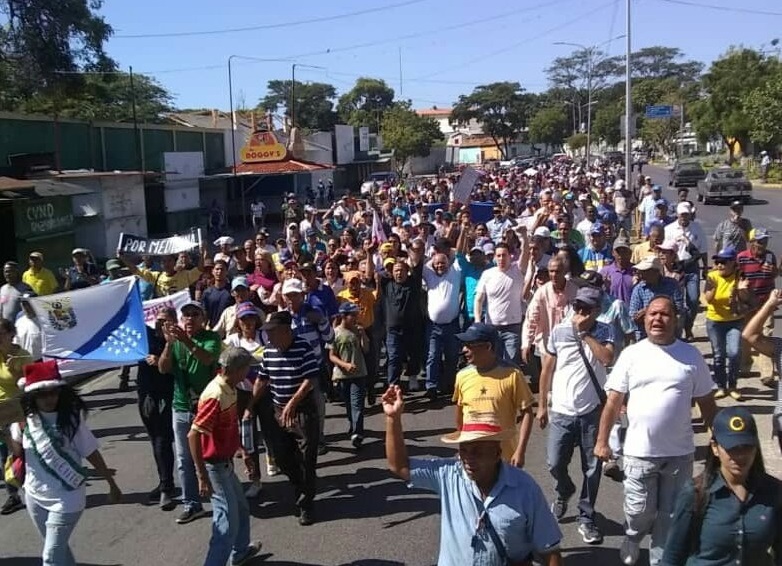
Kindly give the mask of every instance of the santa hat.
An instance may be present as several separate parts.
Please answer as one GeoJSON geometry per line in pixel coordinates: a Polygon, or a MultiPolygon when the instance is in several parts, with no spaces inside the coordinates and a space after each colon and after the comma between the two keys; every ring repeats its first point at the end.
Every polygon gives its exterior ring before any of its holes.
{"type": "Polygon", "coordinates": [[[28,392],[59,387],[65,384],[60,374],[56,360],[49,360],[47,361],[37,362],[23,366],[25,376],[19,382],[20,388],[23,388],[24,392],[28,392]]]}

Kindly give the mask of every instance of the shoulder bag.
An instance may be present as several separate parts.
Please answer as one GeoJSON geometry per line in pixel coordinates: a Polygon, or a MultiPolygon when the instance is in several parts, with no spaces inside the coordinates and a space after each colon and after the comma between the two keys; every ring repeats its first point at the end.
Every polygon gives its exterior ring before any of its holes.
{"type": "Polygon", "coordinates": [[[575,337],[579,353],[589,374],[590,380],[597,393],[601,406],[605,405],[607,400],[607,396],[604,389],[598,381],[592,365],[589,361],[584,350],[583,341],[579,336],[575,326],[573,326],[574,337],[575,337]]]}

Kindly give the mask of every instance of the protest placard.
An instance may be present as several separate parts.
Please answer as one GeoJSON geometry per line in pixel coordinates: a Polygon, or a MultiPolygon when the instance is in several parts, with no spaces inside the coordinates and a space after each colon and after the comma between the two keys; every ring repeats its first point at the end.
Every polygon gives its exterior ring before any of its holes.
{"type": "Polygon", "coordinates": [[[120,233],[118,248],[118,252],[141,255],[162,256],[176,254],[196,248],[201,245],[201,230],[197,229],[188,234],[171,236],[163,238],[150,238],[124,233],[120,233]]]}

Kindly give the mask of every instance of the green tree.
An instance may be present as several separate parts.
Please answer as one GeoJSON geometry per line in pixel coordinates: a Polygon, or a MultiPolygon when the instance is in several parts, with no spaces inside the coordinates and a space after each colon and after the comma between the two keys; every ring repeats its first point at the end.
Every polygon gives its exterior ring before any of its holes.
{"type": "Polygon", "coordinates": [[[132,88],[129,74],[125,73],[103,75],[86,75],[80,89],[69,96],[56,98],[46,92],[36,94],[21,103],[17,109],[26,113],[55,114],[62,117],[93,121],[130,122],[133,120],[133,104],[135,99],[137,122],[157,123],[163,121],[163,114],[172,110],[172,96],[156,79],[143,75],[134,75],[132,88]]]}
{"type": "Polygon", "coordinates": [[[766,147],[782,144],[782,71],[778,68],[776,73],[768,79],[766,83],[750,92],[744,103],[744,110],[748,117],[750,125],[750,136],[752,141],[766,147]]]}
{"type": "MultiPolygon", "coordinates": [[[[336,97],[336,88],[329,84],[316,82],[310,83],[303,83],[296,81],[294,91],[295,99],[295,117],[296,125],[304,129],[318,131],[330,131],[336,122],[337,116],[334,110],[334,101],[336,97]]],[[[259,101],[258,110],[277,112],[281,107],[285,107],[285,115],[290,117],[291,86],[291,80],[270,80],[267,84],[267,95],[259,101]]]]}
{"type": "Polygon", "coordinates": [[[476,87],[470,95],[461,95],[454,106],[451,116],[453,121],[465,124],[474,119],[482,125],[483,132],[493,139],[503,158],[507,158],[509,144],[516,140],[526,126],[534,100],[532,96],[526,93],[518,82],[498,82],[476,87]]]}
{"type": "Polygon", "coordinates": [[[380,127],[385,112],[390,109],[393,103],[395,94],[393,89],[380,79],[361,77],[356,82],[353,88],[339,98],[337,109],[340,119],[350,125],[357,126],[366,126],[376,133],[380,127]]]}
{"type": "Polygon", "coordinates": [[[561,106],[554,106],[540,109],[534,114],[529,123],[529,137],[532,142],[545,144],[547,150],[552,146],[561,145],[568,133],[569,129],[569,122],[564,110],[561,106]]]}
{"type": "Polygon", "coordinates": [[[780,64],[777,60],[755,50],[741,47],[729,49],[727,53],[712,63],[708,71],[702,78],[703,98],[692,107],[693,123],[701,139],[717,136],[721,137],[728,147],[728,161],[733,162],[737,143],[746,148],[753,125],[752,121],[745,107],[745,102],[753,91],[763,86],[779,69],[780,64]]]}
{"type": "Polygon", "coordinates": [[[384,145],[393,149],[397,167],[400,178],[405,167],[410,158],[418,156],[425,157],[429,155],[432,146],[437,140],[442,140],[443,136],[436,121],[432,118],[420,116],[412,109],[410,100],[396,103],[384,113],[382,125],[382,133],[384,145]]]}
{"type": "Polygon", "coordinates": [[[0,105],[2,109],[16,109],[21,102],[39,93],[46,93],[54,99],[77,92],[83,87],[84,80],[78,71],[115,71],[116,65],[103,48],[113,30],[97,12],[102,7],[102,0],[1,0],[0,9],[6,20],[0,31],[0,105]]]}
{"type": "Polygon", "coordinates": [[[610,147],[616,147],[622,139],[620,128],[620,121],[624,115],[624,108],[622,104],[618,103],[603,105],[596,111],[595,116],[592,122],[592,135],[596,138],[610,147]]]}
{"type": "Polygon", "coordinates": [[[575,153],[586,147],[587,139],[586,134],[582,133],[577,133],[570,136],[565,140],[567,145],[569,149],[575,153]]]}

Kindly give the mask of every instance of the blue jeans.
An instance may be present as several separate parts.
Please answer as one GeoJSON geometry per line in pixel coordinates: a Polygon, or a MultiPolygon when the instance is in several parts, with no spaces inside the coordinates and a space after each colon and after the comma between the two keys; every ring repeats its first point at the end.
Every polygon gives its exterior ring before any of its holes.
{"type": "Polygon", "coordinates": [[[198,510],[202,509],[194,463],[189,449],[188,436],[194,415],[188,411],[175,411],[173,413],[173,422],[176,457],[179,480],[182,491],[182,501],[186,510],[198,510]]]}
{"type": "Polygon", "coordinates": [[[591,412],[581,416],[569,416],[549,411],[549,432],[547,442],[547,461],[550,473],[554,479],[554,489],[558,499],[567,500],[575,493],[576,488],[568,473],[568,469],[575,447],[579,446],[583,481],[578,504],[579,514],[579,523],[595,524],[595,512],[594,508],[601,478],[602,462],[593,454],[598,430],[601,411],[599,407],[591,412]]]}
{"type": "Polygon", "coordinates": [[[211,497],[212,511],[212,534],[204,566],[225,566],[229,559],[233,562],[237,562],[244,558],[249,550],[250,538],[249,506],[241,485],[235,474],[231,460],[223,463],[206,463],[206,467],[213,492],[211,497]]]}
{"type": "Polygon", "coordinates": [[[426,363],[426,389],[437,389],[449,393],[453,391],[459,354],[459,343],[455,335],[459,332],[459,322],[458,318],[446,324],[440,324],[429,321],[427,327],[427,337],[428,351],[426,363]]]}
{"type": "Polygon", "coordinates": [[[418,345],[414,344],[415,340],[421,341],[422,333],[406,326],[398,328],[388,328],[386,336],[387,364],[387,381],[389,385],[398,383],[402,373],[403,365],[407,364],[407,373],[411,376],[417,376],[420,371],[420,360],[419,356],[421,351],[420,342],[418,345]]]}
{"type": "Polygon", "coordinates": [[[495,326],[499,336],[499,342],[497,351],[498,357],[517,366],[520,366],[521,358],[520,359],[521,336],[521,324],[510,324],[512,325],[495,326]]]}
{"type": "Polygon", "coordinates": [[[349,435],[355,434],[364,437],[364,402],[366,395],[366,388],[367,382],[365,377],[359,378],[343,379],[338,382],[346,409],[349,426],[349,435]]]}
{"type": "Polygon", "coordinates": [[[743,321],[718,322],[707,319],[706,324],[707,333],[711,344],[713,355],[713,379],[719,388],[736,388],[740,362],[740,356],[741,336],[743,321]]]}
{"type": "Polygon", "coordinates": [[[676,498],[683,485],[691,479],[693,468],[693,454],[678,457],[638,458],[627,455],[623,456],[625,532],[627,537],[639,544],[647,533],[651,535],[649,559],[651,566],[656,566],[661,562],[669,526],[674,511],[676,498]]]}
{"type": "Polygon", "coordinates": [[[685,273],[683,278],[684,290],[684,300],[687,311],[684,315],[684,328],[686,332],[691,332],[693,327],[694,322],[700,306],[700,282],[699,273],[696,271],[689,273],[685,273]]]}
{"type": "Polygon", "coordinates": [[[42,555],[42,566],[77,566],[69,545],[69,539],[82,513],[81,511],[73,513],[65,513],[51,512],[42,507],[32,497],[26,495],[26,508],[38,531],[44,539],[44,545],[42,555]]]}

